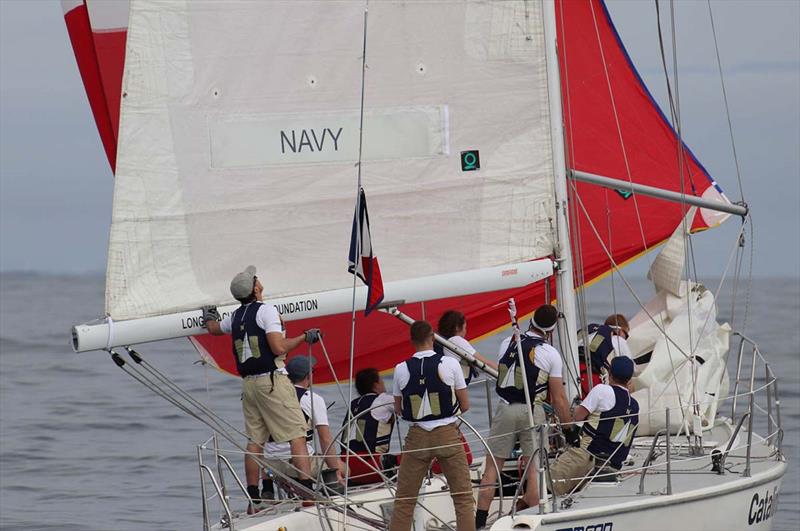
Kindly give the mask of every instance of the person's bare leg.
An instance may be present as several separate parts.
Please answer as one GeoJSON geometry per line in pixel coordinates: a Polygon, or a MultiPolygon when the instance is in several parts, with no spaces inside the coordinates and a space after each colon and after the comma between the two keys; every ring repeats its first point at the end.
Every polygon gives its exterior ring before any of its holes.
{"type": "Polygon", "coordinates": [[[292,456],[291,461],[293,465],[299,472],[298,476],[300,480],[312,480],[311,475],[311,463],[306,444],[305,437],[299,437],[290,441],[291,452],[292,456]]]}
{"type": "Polygon", "coordinates": [[[481,481],[477,505],[477,509],[482,510],[488,510],[494,497],[494,493],[497,486],[499,474],[498,469],[502,471],[505,459],[495,457],[495,461],[487,454],[485,464],[485,470],[481,481]],[[497,467],[496,469],[493,461],[497,462],[497,467]]]}
{"type": "Polygon", "coordinates": [[[247,444],[246,449],[247,453],[244,460],[247,485],[257,486],[259,483],[260,467],[257,461],[254,457],[254,455],[261,455],[263,452],[263,446],[251,442],[247,444]]]}
{"type": "MultiPolygon", "coordinates": [[[[530,507],[534,507],[538,506],[539,502],[538,477],[538,470],[536,466],[535,459],[530,463],[526,477],[527,483],[525,492],[523,499],[528,505],[530,507]]],[[[525,457],[522,458],[526,460],[531,458],[525,457]]]]}

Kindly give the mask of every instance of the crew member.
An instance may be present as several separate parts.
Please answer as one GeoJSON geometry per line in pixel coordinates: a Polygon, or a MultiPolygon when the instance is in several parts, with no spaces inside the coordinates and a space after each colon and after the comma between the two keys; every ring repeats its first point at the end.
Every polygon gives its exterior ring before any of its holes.
{"type": "MultiPolygon", "coordinates": [[[[242,406],[248,440],[245,467],[248,494],[255,504],[261,500],[258,488],[259,465],[253,455],[262,456],[264,443],[270,438],[277,442],[290,442],[293,465],[300,471],[300,482],[310,489],[312,484],[309,456],[305,443],[305,421],[293,387],[286,374],[283,363],[287,354],[305,341],[310,344],[319,341],[319,330],[312,329],[299,336],[287,339],[279,313],[273,305],[263,303],[263,287],[256,275],[256,267],[249,266],[233,278],[230,285],[231,293],[242,305],[219,322],[219,315],[215,306],[202,307],[205,326],[212,335],[232,334],[232,351],[238,371],[243,380],[242,389],[242,406]]],[[[253,512],[257,509],[250,504],[247,512],[253,512]]]]}
{"type": "MultiPolygon", "coordinates": [[[[437,332],[441,336],[447,339],[452,343],[485,364],[494,368],[498,368],[496,363],[484,357],[474,348],[466,338],[466,330],[467,326],[466,319],[463,313],[455,310],[447,310],[439,319],[437,332]]],[[[434,343],[434,351],[453,358],[460,362],[464,374],[465,380],[468,386],[473,377],[477,375],[477,371],[472,367],[467,362],[449,349],[444,347],[438,343],[434,343]]]]}
{"type": "MultiPolygon", "coordinates": [[[[313,357],[300,355],[293,358],[286,363],[286,369],[289,379],[294,385],[294,390],[305,418],[305,437],[307,453],[311,456],[311,470],[312,476],[317,477],[322,466],[321,459],[314,455],[314,429],[318,437],[319,447],[323,450],[325,463],[330,468],[336,470],[338,480],[343,483],[345,472],[345,466],[343,462],[338,456],[337,446],[334,444],[329,425],[326,402],[322,396],[309,390],[311,383],[311,371],[315,361],[313,357]]],[[[292,466],[287,458],[292,451],[288,442],[275,442],[270,438],[265,445],[265,454],[267,458],[267,465],[274,471],[293,477],[298,477],[297,470],[292,466]]]]}
{"type": "MultiPolygon", "coordinates": [[[[476,527],[484,527],[498,480],[499,472],[519,441],[524,463],[533,455],[538,443],[531,430],[523,383],[522,368],[518,355],[518,348],[513,335],[502,342],[499,351],[498,375],[496,391],[500,399],[493,421],[488,446],[498,468],[487,458],[479,492],[476,516],[476,527]]],[[[532,318],[528,329],[521,339],[521,348],[534,422],[538,426],[546,421],[543,405],[549,389],[550,400],[559,418],[563,421],[570,418],[567,399],[562,382],[562,359],[558,351],[547,341],[557,323],[558,313],[556,308],[549,304],[538,307],[532,318]]],[[[524,496],[519,502],[518,509],[538,504],[539,498],[536,465],[532,462],[528,468],[527,483],[524,496]]]]}
{"type": "Polygon", "coordinates": [[[399,472],[395,503],[389,531],[410,530],[412,523],[413,513],[421,483],[435,457],[439,461],[448,483],[456,514],[456,528],[462,531],[474,530],[474,505],[468,463],[460,432],[456,425],[458,411],[465,412],[469,409],[469,399],[463,374],[460,364],[455,360],[433,351],[434,335],[431,325],[425,321],[415,321],[410,328],[411,342],[417,351],[410,359],[397,365],[395,369],[393,391],[396,413],[411,424],[405,442],[399,472]]]}
{"type": "MultiPolygon", "coordinates": [[[[591,361],[593,386],[607,381],[607,375],[610,359],[617,356],[633,357],[627,342],[630,328],[627,319],[621,314],[614,314],[609,316],[602,325],[596,324],[590,324],[587,330],[589,334],[587,342],[591,361]]],[[[581,356],[580,362],[582,395],[586,396],[589,391],[588,380],[584,356],[581,356]]]]}
{"type": "Polygon", "coordinates": [[[634,371],[634,363],[629,357],[619,356],[611,361],[609,371],[609,384],[600,384],[594,387],[575,410],[573,422],[585,421],[581,430],[580,446],[571,448],[561,455],[550,468],[554,492],[560,495],[570,492],[582,483],[596,466],[619,470],[627,457],[631,443],[638,425],[638,403],[631,395],[627,387],[634,371]]]}
{"type": "MultiPolygon", "coordinates": [[[[393,396],[385,392],[385,384],[376,368],[368,368],[357,372],[355,379],[355,387],[360,395],[351,402],[349,415],[344,419],[343,427],[355,417],[356,421],[350,427],[348,446],[351,452],[358,453],[358,457],[346,458],[350,471],[350,481],[354,484],[367,484],[381,481],[380,475],[375,473],[375,469],[394,468],[396,459],[382,459],[392,457],[388,454],[394,423],[394,401],[393,396]]],[[[345,426],[342,433],[343,441],[348,435],[348,430],[345,426]]]]}

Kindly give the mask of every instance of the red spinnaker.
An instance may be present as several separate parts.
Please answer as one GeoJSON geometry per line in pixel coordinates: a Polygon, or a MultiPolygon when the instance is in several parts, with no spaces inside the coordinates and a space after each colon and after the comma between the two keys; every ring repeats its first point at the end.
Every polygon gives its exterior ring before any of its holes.
{"type": "MultiPolygon", "coordinates": [[[[556,0],[566,148],[569,168],[700,196],[720,198],[722,193],[688,148],[679,139],[634,68],[601,0],[556,0]]],[[[579,182],[572,187],[573,245],[582,280],[587,284],[601,277],[613,267],[606,247],[617,264],[622,264],[669,238],[686,211],[683,206],[641,196],[624,198],[622,193],[579,182]]],[[[103,2],[69,0],[64,2],[66,23],[90,103],[110,164],[114,168],[127,28],[94,27],[87,16],[103,2]]],[[[526,288],[426,302],[401,307],[406,314],[436,322],[445,309],[456,308],[464,312],[469,322],[469,338],[481,337],[509,324],[505,300],[514,295],[520,315],[528,313],[544,301],[544,282],[526,288]]],[[[368,367],[388,370],[411,353],[407,326],[380,312],[366,320],[360,312],[356,317],[355,370],[368,367]]],[[[288,323],[288,335],[299,335],[305,328],[318,327],[325,332],[324,344],[338,379],[348,378],[350,344],[350,313],[288,323]]],[[[236,375],[229,337],[205,335],[190,338],[200,353],[222,370],[236,375]]],[[[316,346],[318,362],[315,380],[320,383],[333,381],[333,374],[316,346]]],[[[698,213],[692,229],[700,231],[722,220],[698,213]]]]}

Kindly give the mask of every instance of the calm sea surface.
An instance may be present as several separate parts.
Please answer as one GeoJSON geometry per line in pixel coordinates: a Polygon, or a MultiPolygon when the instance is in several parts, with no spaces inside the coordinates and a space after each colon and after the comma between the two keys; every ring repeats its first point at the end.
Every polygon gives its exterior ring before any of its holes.
{"type": "MultiPolygon", "coordinates": [[[[117,368],[106,353],[73,354],[69,345],[69,326],[95,318],[103,309],[103,278],[93,277],[57,277],[8,274],[0,276],[0,527],[7,529],[112,530],[145,529],[201,529],[201,506],[195,446],[210,437],[209,429],[144,388],[117,368]]],[[[800,279],[763,279],[754,281],[747,334],[755,339],[779,376],[785,434],[784,451],[790,460],[773,529],[800,529],[800,483],[798,445],[800,441],[800,279]]],[[[149,361],[236,426],[242,424],[238,381],[194,363],[198,358],[187,341],[178,340],[143,346],[140,351],[149,361]]],[[[610,290],[607,284],[590,289],[590,314],[596,319],[609,313],[610,290]]],[[[474,388],[470,419],[482,429],[487,426],[483,390],[474,388]]],[[[335,388],[324,389],[329,402],[334,401],[332,427],[341,421],[343,404],[335,388]]],[[[726,288],[719,297],[721,318],[730,319],[730,293],[726,288]]],[[[617,309],[632,314],[636,307],[617,289],[617,309]]],[[[479,346],[485,353],[494,353],[497,340],[488,340],[479,346]]],[[[633,284],[642,296],[650,294],[645,280],[633,284]]],[[[241,460],[233,456],[234,465],[241,469],[241,460]]]]}

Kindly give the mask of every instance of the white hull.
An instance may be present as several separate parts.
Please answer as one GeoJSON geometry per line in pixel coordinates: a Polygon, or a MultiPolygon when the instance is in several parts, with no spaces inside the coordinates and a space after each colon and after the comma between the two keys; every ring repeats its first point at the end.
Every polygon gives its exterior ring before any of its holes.
{"type": "MultiPolygon", "coordinates": [[[[702,456],[693,458],[686,455],[672,455],[671,481],[673,494],[666,495],[667,474],[664,469],[664,456],[657,460],[646,476],[644,494],[637,494],[641,476],[635,469],[641,466],[650,446],[649,439],[642,439],[631,452],[633,466],[623,468],[620,480],[615,483],[593,483],[575,495],[569,509],[562,508],[563,498],[557,498],[558,512],[552,512],[552,503],[548,503],[545,514],[538,514],[538,508],[528,509],[512,517],[504,516],[491,525],[492,530],[530,529],[540,531],[592,531],[649,530],[658,531],[727,530],[742,529],[764,531],[772,529],[781,484],[787,465],[763,439],[754,434],[751,461],[751,476],[743,477],[746,459],[742,446],[747,434],[740,433],[726,464],[728,471],[724,476],[711,471],[710,449],[702,456]]],[[[291,512],[280,514],[262,514],[234,519],[234,528],[255,531],[273,530],[283,527],[287,529],[330,530],[345,529],[342,513],[310,507],[293,512],[296,506],[282,508],[291,512]]],[[[442,478],[434,477],[430,484],[423,484],[415,520],[415,531],[447,529],[443,522],[455,528],[455,515],[449,493],[441,491],[445,484],[442,478]]],[[[381,505],[392,505],[393,492],[381,488],[351,496],[358,514],[373,517],[382,514],[381,505]]],[[[706,437],[707,447],[712,438],[723,445],[732,434],[732,427],[728,421],[719,423],[706,437]]],[[[372,527],[350,516],[347,529],[368,529],[372,527]]],[[[473,465],[473,480],[481,477],[482,465],[478,459],[473,465]]],[[[510,513],[511,499],[505,497],[502,514],[510,513]]],[[[497,516],[498,502],[497,498],[490,509],[497,516]]],[[[331,504],[341,503],[342,499],[331,498],[331,504]]],[[[681,443],[673,439],[672,447],[681,443]]]]}
{"type": "MultiPolygon", "coordinates": [[[[513,518],[509,516],[498,521],[491,527],[492,531],[510,530],[523,528],[539,531],[615,531],[626,530],[649,531],[730,530],[742,529],[764,531],[771,530],[783,475],[786,469],[786,463],[777,463],[771,469],[761,474],[725,485],[703,488],[669,496],[647,497],[640,501],[627,502],[610,505],[605,508],[577,509],[554,514],[540,515],[519,514],[513,518]]],[[[612,491],[608,499],[616,497],[612,491]]]]}

